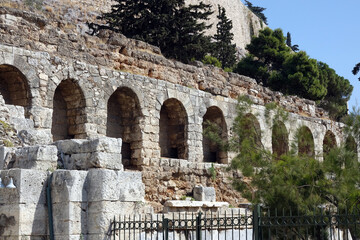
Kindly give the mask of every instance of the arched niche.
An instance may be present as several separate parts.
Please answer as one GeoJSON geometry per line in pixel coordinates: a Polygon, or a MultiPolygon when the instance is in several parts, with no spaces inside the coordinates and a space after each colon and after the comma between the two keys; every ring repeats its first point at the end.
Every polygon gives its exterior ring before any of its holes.
{"type": "Polygon", "coordinates": [[[245,139],[250,140],[251,143],[258,147],[261,147],[262,143],[261,142],[261,130],[259,121],[257,119],[253,114],[249,113],[245,115],[243,119],[241,119],[241,123],[240,124],[244,134],[243,139],[240,139],[240,141],[245,140],[245,139]]]}
{"type": "Polygon", "coordinates": [[[301,157],[301,155],[305,156],[304,155],[311,157],[314,157],[315,155],[315,148],[313,136],[309,128],[305,126],[303,126],[298,129],[298,153],[301,157]]]}
{"type": "Polygon", "coordinates": [[[21,106],[25,108],[25,115],[28,106],[29,107],[31,103],[30,91],[27,79],[16,67],[8,65],[0,65],[0,95],[2,95],[6,104],[13,105],[21,106]]]}
{"type": "MultiPolygon", "coordinates": [[[[203,118],[203,122],[202,126],[204,131],[207,127],[211,127],[213,130],[217,131],[218,136],[220,137],[222,141],[226,141],[227,137],[227,129],[225,119],[221,110],[217,106],[213,106],[208,108],[203,118]]],[[[203,139],[203,152],[204,162],[227,163],[227,152],[221,149],[219,144],[215,142],[204,136],[203,139]]]]}
{"type": "Polygon", "coordinates": [[[125,168],[131,167],[136,160],[140,157],[142,137],[140,128],[139,123],[142,116],[140,107],[139,100],[136,94],[132,89],[125,87],[120,87],[111,95],[108,101],[107,106],[107,115],[106,132],[106,136],[116,138],[122,138],[122,147],[121,151],[122,155],[122,161],[125,168]]]}
{"type": "Polygon", "coordinates": [[[272,148],[273,154],[277,155],[275,156],[280,156],[287,153],[289,150],[289,146],[288,141],[289,143],[288,136],[288,132],[284,123],[280,121],[278,121],[273,125],[272,132],[272,148]]]}
{"type": "Polygon", "coordinates": [[[181,102],[174,98],[170,98],[164,102],[161,108],[160,113],[160,121],[159,126],[160,128],[159,141],[161,153],[161,157],[173,158],[186,159],[188,158],[187,133],[187,127],[188,123],[187,118],[187,114],[185,109],[181,102]]]}
{"type": "Polygon", "coordinates": [[[85,100],[84,95],[81,89],[78,84],[74,80],[68,79],[62,81],[58,86],[55,91],[53,101],[53,106],[52,127],[51,131],[53,136],[53,141],[68,139],[79,138],[86,138],[85,125],[87,119],[85,111],[85,100]]]}
{"type": "Polygon", "coordinates": [[[355,141],[354,137],[349,135],[346,139],[345,142],[345,148],[350,151],[355,153],[356,155],[358,154],[357,145],[356,141],[355,141]]]}
{"type": "Polygon", "coordinates": [[[329,130],[327,130],[323,140],[323,153],[325,157],[328,153],[329,153],[331,149],[337,146],[335,134],[329,130]]]}

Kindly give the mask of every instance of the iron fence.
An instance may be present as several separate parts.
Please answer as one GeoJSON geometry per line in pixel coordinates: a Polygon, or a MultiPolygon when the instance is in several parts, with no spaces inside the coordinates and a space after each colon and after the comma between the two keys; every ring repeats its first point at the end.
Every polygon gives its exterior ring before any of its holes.
{"type": "Polygon", "coordinates": [[[251,240],[253,235],[252,230],[252,215],[250,211],[241,212],[239,210],[233,211],[224,212],[224,214],[216,213],[199,213],[185,214],[175,213],[168,215],[152,215],[125,216],[114,218],[111,222],[111,229],[109,233],[110,239],[117,240],[205,240],[203,239],[216,240],[224,239],[233,240],[251,240]]]}
{"type": "Polygon", "coordinates": [[[280,239],[311,240],[315,239],[320,240],[353,240],[360,239],[360,215],[358,210],[340,212],[336,212],[330,209],[318,208],[312,213],[304,214],[297,212],[283,210],[279,211],[275,210],[265,210],[256,205],[253,212],[248,210],[241,212],[237,210],[228,211],[223,213],[196,213],[187,214],[175,213],[168,215],[150,215],[120,216],[112,220],[109,232],[109,238],[115,240],[257,240],[280,239]]]}

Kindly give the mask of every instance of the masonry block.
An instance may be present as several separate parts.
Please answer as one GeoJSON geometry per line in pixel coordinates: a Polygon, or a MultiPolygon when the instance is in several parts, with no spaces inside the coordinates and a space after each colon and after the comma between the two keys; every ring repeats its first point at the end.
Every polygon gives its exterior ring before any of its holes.
{"type": "Polygon", "coordinates": [[[193,193],[195,200],[200,201],[205,201],[214,202],[216,201],[216,197],[215,188],[213,187],[204,187],[200,185],[194,187],[193,193]]]}

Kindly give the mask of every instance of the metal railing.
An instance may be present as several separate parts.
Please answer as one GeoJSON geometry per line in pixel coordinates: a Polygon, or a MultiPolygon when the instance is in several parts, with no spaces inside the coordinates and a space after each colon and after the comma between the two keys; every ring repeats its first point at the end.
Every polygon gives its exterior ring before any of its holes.
{"type": "Polygon", "coordinates": [[[360,215],[358,210],[356,209],[349,212],[345,210],[341,212],[328,208],[317,208],[311,213],[304,215],[297,212],[283,210],[279,211],[275,210],[269,210],[265,211],[258,206],[254,209],[254,240],[275,239],[298,239],[309,240],[313,239],[322,240],[339,240],[360,239],[360,215]]]}
{"type": "Polygon", "coordinates": [[[125,216],[114,218],[111,222],[111,228],[109,232],[110,239],[117,240],[201,240],[205,239],[214,240],[226,239],[231,240],[251,240],[253,235],[252,230],[252,215],[250,211],[246,211],[241,214],[239,209],[238,211],[228,211],[223,214],[217,213],[195,213],[185,214],[175,213],[168,215],[151,215],[125,216]]]}
{"type": "Polygon", "coordinates": [[[222,214],[218,213],[176,213],[164,215],[147,215],[125,216],[114,218],[111,222],[111,226],[108,234],[110,239],[117,240],[254,240],[281,239],[308,240],[316,239],[321,240],[341,240],[360,239],[360,215],[358,210],[339,212],[329,209],[317,209],[312,213],[305,215],[295,212],[283,210],[279,211],[275,210],[265,210],[256,205],[253,212],[248,210],[241,212],[239,210],[227,211],[222,214]]]}

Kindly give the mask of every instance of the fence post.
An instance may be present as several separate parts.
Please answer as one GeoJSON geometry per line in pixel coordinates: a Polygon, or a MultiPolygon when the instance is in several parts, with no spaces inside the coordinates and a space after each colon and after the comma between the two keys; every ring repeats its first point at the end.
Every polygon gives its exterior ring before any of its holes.
{"type": "Polygon", "coordinates": [[[196,240],[201,240],[201,214],[203,213],[199,212],[198,216],[196,218],[196,240]]]}
{"type": "Polygon", "coordinates": [[[169,226],[168,227],[169,223],[169,219],[167,218],[163,218],[163,240],[168,240],[168,236],[169,226]]]}
{"type": "Polygon", "coordinates": [[[261,236],[260,231],[261,231],[260,222],[260,207],[259,205],[255,205],[255,207],[253,211],[253,232],[254,240],[261,240],[261,236]]]}

